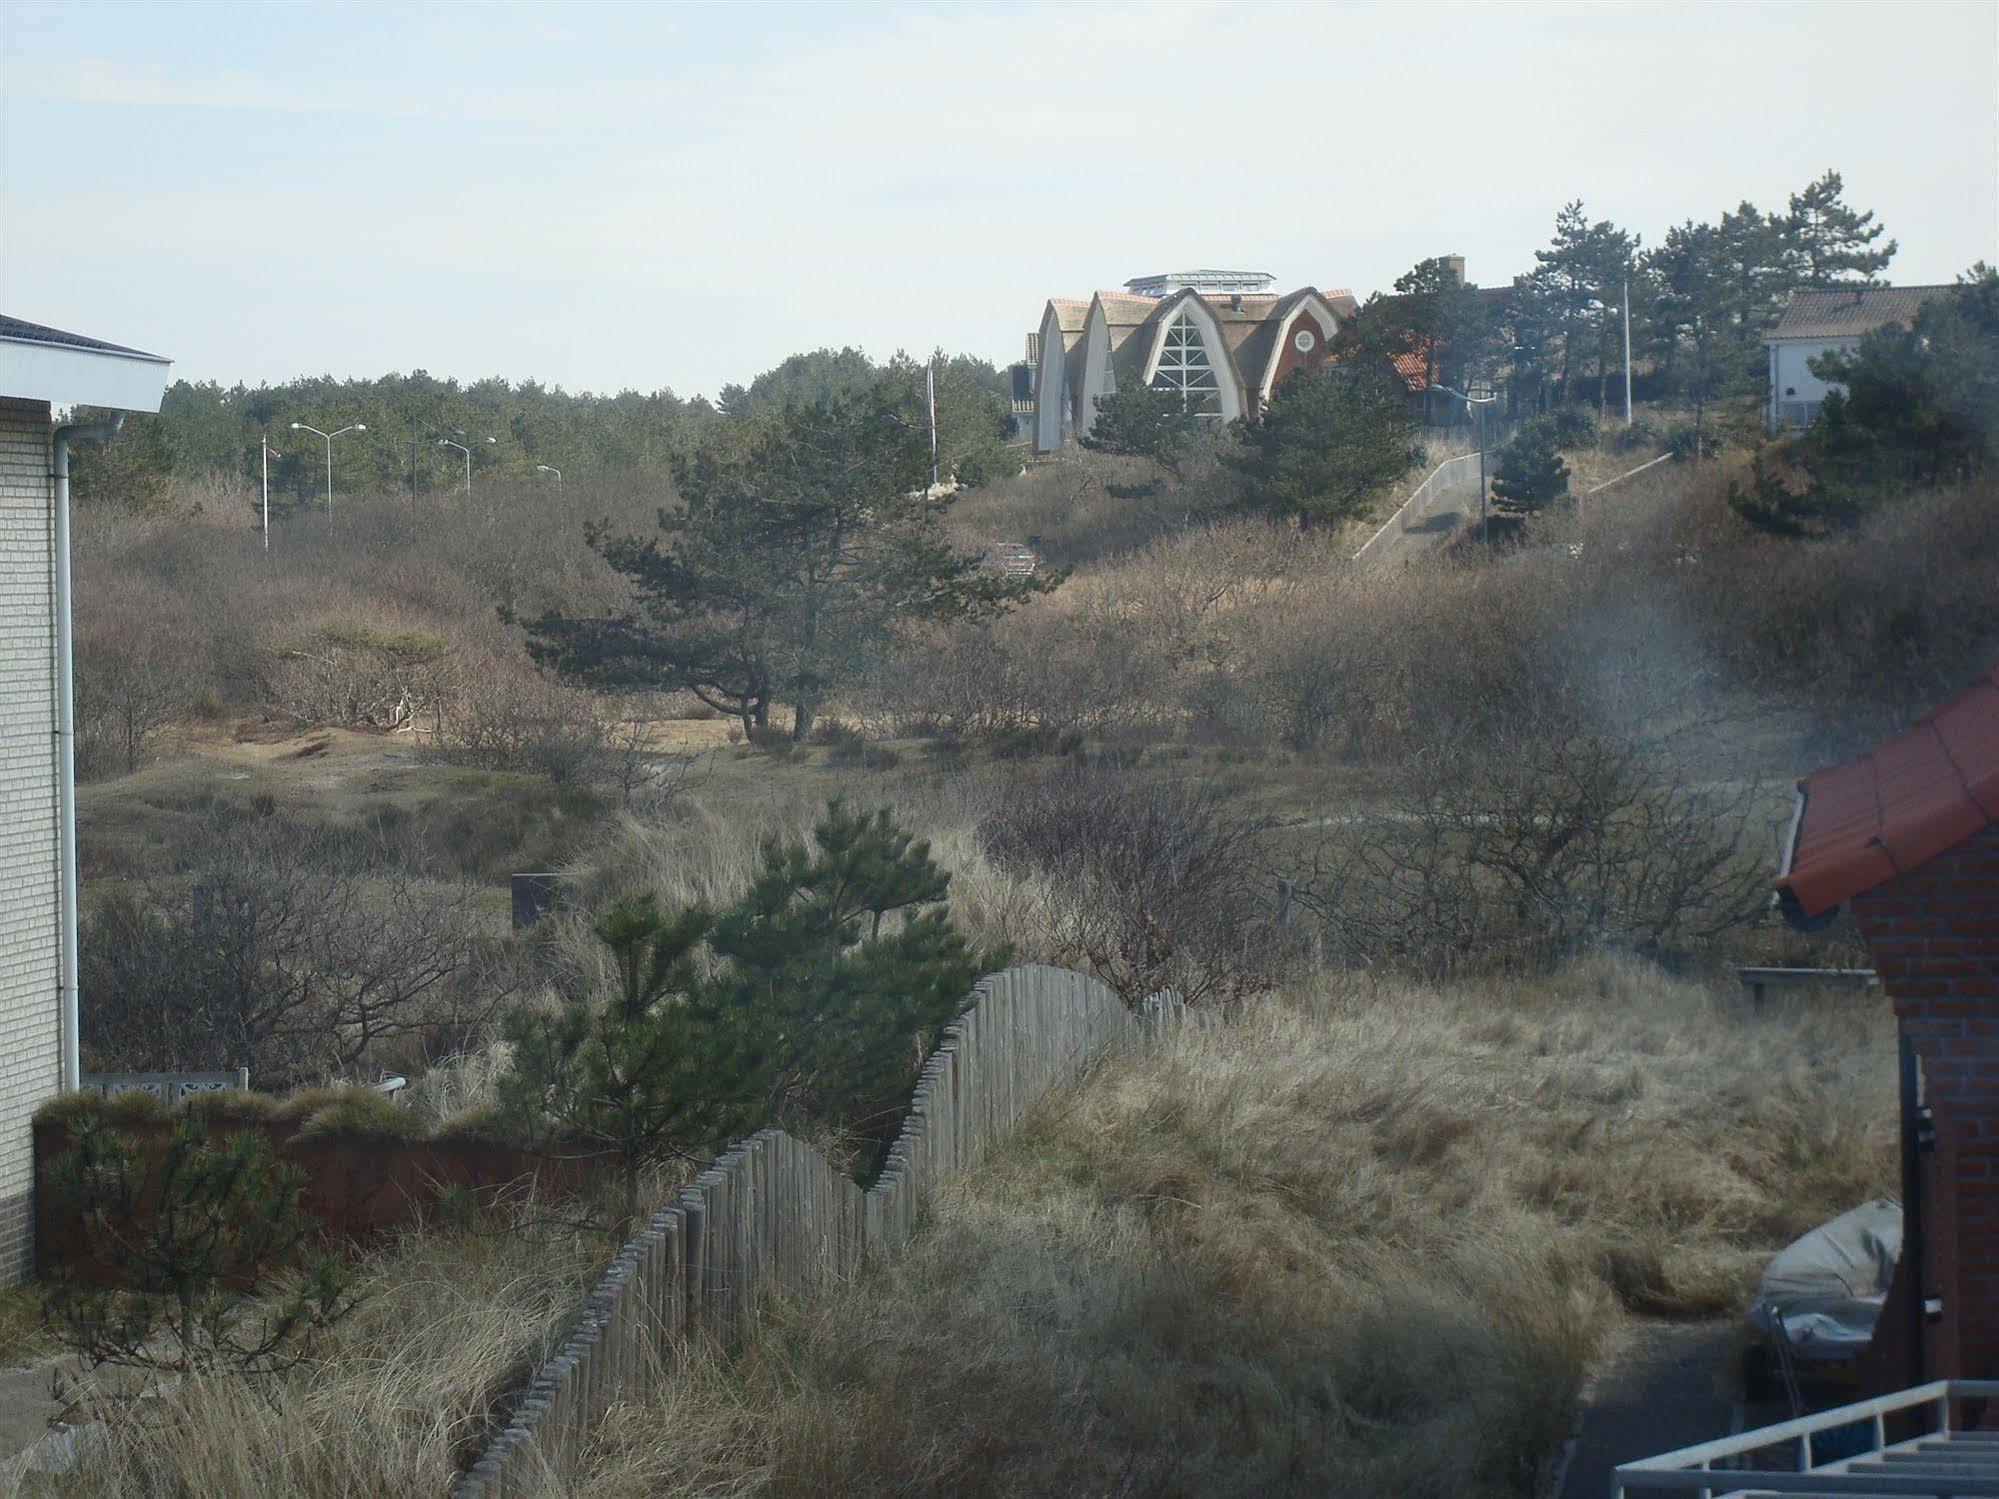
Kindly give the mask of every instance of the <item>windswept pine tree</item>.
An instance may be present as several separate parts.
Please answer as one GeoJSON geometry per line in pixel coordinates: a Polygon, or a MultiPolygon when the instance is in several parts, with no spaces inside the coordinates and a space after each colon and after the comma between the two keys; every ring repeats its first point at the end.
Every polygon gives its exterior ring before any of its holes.
{"type": "Polygon", "coordinates": [[[530,650],[538,661],[600,686],[687,690],[709,706],[739,719],[747,732],[764,728],[780,703],[792,709],[794,737],[804,738],[828,696],[858,677],[872,651],[912,623],[995,614],[1052,585],[1053,579],[997,577],[951,547],[940,523],[952,499],[929,494],[929,452],[919,368],[911,365],[856,396],[766,412],[714,429],[678,468],[679,506],[661,509],[655,535],[591,534],[591,545],[631,584],[631,608],[614,618],[543,617],[529,623],[530,650]]]}

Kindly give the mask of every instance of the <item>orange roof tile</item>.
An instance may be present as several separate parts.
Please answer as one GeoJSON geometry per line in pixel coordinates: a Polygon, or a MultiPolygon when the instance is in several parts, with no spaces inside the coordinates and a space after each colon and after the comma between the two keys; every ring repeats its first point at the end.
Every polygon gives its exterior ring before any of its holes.
{"type": "Polygon", "coordinates": [[[1921,865],[1999,821],[1999,666],[1918,723],[1856,760],[1814,773],[1799,784],[1803,804],[1785,872],[1777,882],[1807,916],[1819,914],[1921,865]]]}

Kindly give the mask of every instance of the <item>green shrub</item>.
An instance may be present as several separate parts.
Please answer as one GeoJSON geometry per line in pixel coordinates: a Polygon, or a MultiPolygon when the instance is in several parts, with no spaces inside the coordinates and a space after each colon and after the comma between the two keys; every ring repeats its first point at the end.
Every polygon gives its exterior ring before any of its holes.
{"type": "Polygon", "coordinates": [[[308,1354],[317,1335],[351,1311],[350,1276],[336,1256],[319,1257],[293,1276],[311,1226],[299,1207],[305,1179],[298,1167],[278,1160],[261,1130],[221,1131],[199,1116],[182,1114],[154,1147],[101,1119],[77,1123],[71,1149],[50,1164],[45,1187],[77,1214],[83,1241],[100,1262],[116,1267],[126,1284],[95,1290],[58,1271],[49,1291],[49,1306],[58,1335],[93,1365],[105,1363],[186,1375],[214,1372],[271,1373],[290,1367],[308,1354]]]}
{"type": "Polygon", "coordinates": [[[428,1129],[420,1114],[372,1089],[358,1087],[326,1091],[332,1094],[304,1115],[294,1138],[302,1141],[314,1139],[368,1139],[413,1140],[428,1137],[428,1129]]]}
{"type": "Polygon", "coordinates": [[[79,1089],[60,1093],[48,1099],[37,1108],[33,1117],[36,1123],[61,1125],[73,1130],[88,1124],[106,1124],[128,1126],[164,1122],[168,1116],[168,1109],[154,1093],[141,1089],[125,1089],[107,1096],[97,1092],[79,1089]]]}
{"type": "Polygon", "coordinates": [[[278,1111],[279,1101],[271,1095],[248,1090],[226,1089],[189,1094],[182,1102],[181,1111],[186,1115],[208,1121],[260,1122],[271,1119],[278,1111]]]}
{"type": "Polygon", "coordinates": [[[453,1141],[511,1143],[517,1136],[500,1109],[491,1105],[478,1105],[459,1110],[440,1123],[433,1132],[433,1138],[442,1141],[453,1141]]]}

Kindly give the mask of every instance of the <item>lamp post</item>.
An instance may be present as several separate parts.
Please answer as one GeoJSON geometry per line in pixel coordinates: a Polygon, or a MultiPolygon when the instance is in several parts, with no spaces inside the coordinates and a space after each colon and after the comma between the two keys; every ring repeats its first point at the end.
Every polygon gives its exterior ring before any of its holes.
{"type": "Polygon", "coordinates": [[[270,449],[267,432],[260,432],[262,494],[262,516],[263,548],[268,551],[270,538],[269,489],[269,463],[270,449]]]}
{"type": "Polygon", "coordinates": [[[365,424],[353,424],[329,433],[302,423],[294,421],[291,425],[292,430],[303,430],[321,436],[325,443],[326,500],[329,520],[332,516],[333,498],[331,456],[331,442],[334,438],[349,432],[363,432],[367,430],[365,424]]]}
{"type": "Polygon", "coordinates": [[[544,464],[536,464],[537,471],[552,473],[555,477],[559,495],[561,494],[563,481],[561,470],[557,467],[544,464]]]}
{"type": "Polygon", "coordinates": [[[1480,462],[1481,538],[1489,547],[1490,537],[1487,504],[1487,487],[1484,407],[1491,404],[1498,398],[1496,394],[1477,396],[1439,384],[1435,388],[1449,395],[1465,401],[1468,415],[1474,415],[1473,408],[1477,407],[1476,418],[1480,462]]]}
{"type": "MultiPolygon", "coordinates": [[[[437,445],[458,449],[464,456],[465,466],[465,493],[469,499],[471,493],[472,464],[471,466],[472,447],[445,437],[436,438],[437,445]]],[[[496,443],[496,438],[488,436],[484,441],[488,446],[496,443]]]]}

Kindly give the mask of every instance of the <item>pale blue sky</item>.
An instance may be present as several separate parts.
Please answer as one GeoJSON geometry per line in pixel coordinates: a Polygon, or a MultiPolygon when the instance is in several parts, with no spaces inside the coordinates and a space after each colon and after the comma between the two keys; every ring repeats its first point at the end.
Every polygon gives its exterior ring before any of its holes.
{"type": "Polygon", "coordinates": [[[1892,280],[1945,280],[1999,244],[1999,4],[1343,5],[891,5],[47,4],[0,0],[0,304],[10,313],[170,354],[187,377],[232,380],[399,370],[709,393],[804,348],[855,343],[878,355],[939,345],[1011,361],[1045,300],[1196,264],[1268,269],[1284,283],[1377,290],[1422,256],[1458,251],[1488,285],[1526,269],[1567,197],[1656,239],[1669,224],[1752,200],[1769,208],[1830,165],[1903,243],[1892,280]]]}

